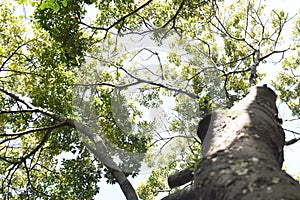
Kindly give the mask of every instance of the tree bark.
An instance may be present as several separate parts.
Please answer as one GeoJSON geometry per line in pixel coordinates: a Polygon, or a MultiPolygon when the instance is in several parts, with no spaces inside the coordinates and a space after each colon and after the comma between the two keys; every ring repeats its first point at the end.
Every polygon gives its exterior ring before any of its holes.
{"type": "Polygon", "coordinates": [[[168,177],[168,184],[171,189],[185,184],[189,182],[193,179],[193,172],[191,168],[187,168],[174,174],[168,177]]]}
{"type": "MultiPolygon", "coordinates": [[[[215,111],[206,117],[199,123],[198,134],[202,142],[202,161],[194,174],[194,182],[193,189],[189,190],[194,192],[193,198],[189,199],[206,200],[210,199],[219,200],[230,200],[234,199],[245,200],[275,200],[279,199],[300,200],[300,184],[281,169],[283,160],[284,133],[278,122],[278,111],[275,103],[276,99],[276,95],[270,88],[264,87],[256,87],[242,100],[228,111],[215,111]]],[[[176,200],[176,197],[171,198],[176,200]]]]}

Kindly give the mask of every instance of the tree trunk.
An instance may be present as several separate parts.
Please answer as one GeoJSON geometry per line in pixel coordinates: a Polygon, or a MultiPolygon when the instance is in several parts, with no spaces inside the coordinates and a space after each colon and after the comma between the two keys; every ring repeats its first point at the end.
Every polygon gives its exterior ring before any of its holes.
{"type": "Polygon", "coordinates": [[[194,184],[192,189],[184,192],[180,191],[163,199],[171,199],[189,199],[206,200],[215,199],[230,200],[234,199],[245,200],[259,200],[300,199],[300,184],[282,170],[284,137],[284,133],[278,121],[278,111],[275,104],[276,96],[272,90],[266,87],[258,87],[252,89],[248,95],[236,105],[229,110],[225,111],[217,111],[212,113],[206,117],[199,123],[198,134],[203,143],[202,150],[203,160],[197,169],[194,174],[194,184]]]}

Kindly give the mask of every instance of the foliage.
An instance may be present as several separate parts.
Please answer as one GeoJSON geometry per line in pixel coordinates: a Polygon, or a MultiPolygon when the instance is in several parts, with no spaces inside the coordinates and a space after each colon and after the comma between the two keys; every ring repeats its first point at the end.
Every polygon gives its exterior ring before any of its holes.
{"type": "Polygon", "coordinates": [[[157,196],[159,191],[164,191],[167,187],[167,183],[166,181],[169,175],[167,170],[153,170],[150,176],[147,180],[147,181],[141,184],[138,189],[137,192],[142,200],[151,200],[155,199],[155,196],[157,196]]]}
{"type": "Polygon", "coordinates": [[[300,102],[299,95],[300,97],[300,76],[299,69],[300,59],[299,61],[300,49],[299,37],[300,29],[300,20],[299,15],[294,22],[293,33],[293,39],[294,43],[290,45],[292,53],[289,57],[285,57],[282,62],[283,67],[277,77],[277,81],[273,81],[274,86],[280,93],[279,97],[282,101],[287,103],[292,112],[294,116],[299,116],[300,112],[299,106],[300,102]]]}
{"type": "Polygon", "coordinates": [[[300,91],[299,78],[299,33],[300,21],[299,17],[294,20],[293,39],[291,47],[282,36],[283,29],[291,19],[285,11],[266,11],[266,6],[254,0],[228,1],[211,1],[173,0],[123,1],[57,0],[29,1],[19,0],[16,2],[35,8],[30,21],[14,11],[13,5],[21,6],[9,1],[1,1],[0,14],[0,54],[1,58],[0,73],[0,165],[1,193],[16,199],[20,196],[49,199],[92,199],[99,190],[97,183],[103,177],[110,183],[120,183],[113,170],[124,170],[124,176],[136,176],[143,162],[155,169],[137,191],[141,199],[153,199],[161,192],[169,192],[166,182],[167,176],[186,167],[195,167],[201,160],[201,144],[196,135],[196,127],[199,120],[213,109],[230,107],[247,93],[252,81],[259,83],[265,76],[259,69],[268,67],[271,59],[291,52],[290,56],[280,60],[282,70],[273,84],[283,102],[287,103],[299,121],[299,102],[300,91]],[[92,8],[96,15],[89,13],[92,8]]]}

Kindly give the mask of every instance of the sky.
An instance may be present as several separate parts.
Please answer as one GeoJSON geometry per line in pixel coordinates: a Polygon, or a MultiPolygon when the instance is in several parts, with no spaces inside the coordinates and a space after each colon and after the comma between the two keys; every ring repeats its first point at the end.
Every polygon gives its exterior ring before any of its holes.
{"type": "MultiPolygon", "coordinates": [[[[300,148],[300,141],[298,143],[284,148],[285,152],[285,160],[284,164],[287,168],[287,172],[291,174],[297,174],[300,170],[300,163],[297,158],[299,158],[300,148]]],[[[112,200],[110,199],[119,200],[126,200],[120,188],[117,184],[115,185],[110,185],[106,184],[105,179],[99,183],[100,188],[100,192],[96,199],[107,200],[112,200]]],[[[267,2],[270,7],[274,8],[283,9],[293,14],[289,15],[291,16],[296,13],[300,6],[300,0],[266,0],[263,2],[267,2]]],[[[281,67],[277,64],[278,65],[270,64],[267,65],[261,66],[257,69],[263,72],[267,72],[267,77],[263,81],[263,83],[268,83],[276,74],[276,73],[281,67]]],[[[140,183],[146,180],[149,175],[150,175],[150,171],[144,171],[134,179],[129,179],[132,184],[136,189],[140,183]]],[[[284,104],[279,104],[279,113],[282,118],[287,119],[292,119],[291,113],[284,104]]],[[[290,129],[297,127],[300,132],[300,122],[295,122],[284,125],[290,129]]],[[[23,13],[26,9],[26,15],[28,17],[32,11],[27,8],[24,10],[23,7],[19,7],[17,12],[25,14],[23,13]]],[[[287,139],[291,139],[294,135],[287,134],[287,139]]],[[[289,35],[289,30],[287,27],[285,34],[289,35]]],[[[91,13],[91,17],[92,15],[95,13],[91,13]]]]}

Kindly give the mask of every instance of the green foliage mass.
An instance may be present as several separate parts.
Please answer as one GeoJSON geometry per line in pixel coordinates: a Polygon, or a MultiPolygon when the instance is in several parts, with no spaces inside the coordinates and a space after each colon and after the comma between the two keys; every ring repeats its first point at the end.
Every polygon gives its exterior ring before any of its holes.
{"type": "Polygon", "coordinates": [[[211,111],[220,108],[228,108],[247,94],[253,66],[257,66],[256,80],[259,85],[265,76],[260,68],[268,68],[270,72],[275,71],[275,66],[269,65],[274,57],[285,57],[279,62],[282,66],[276,79],[272,83],[282,102],[286,103],[298,120],[300,115],[299,104],[300,89],[299,70],[300,43],[299,43],[300,17],[292,18],[285,11],[267,10],[267,6],[254,0],[233,2],[227,1],[132,0],[120,1],[68,0],[25,0],[11,1],[1,0],[0,5],[0,127],[0,198],[18,199],[22,198],[61,199],[94,199],[100,189],[97,183],[104,178],[110,185],[119,182],[105,162],[107,157],[113,158],[125,175],[135,177],[143,163],[154,169],[150,176],[136,191],[141,199],[155,199],[161,192],[171,192],[166,182],[168,176],[187,167],[195,168],[201,160],[201,143],[197,137],[196,132],[198,121],[211,111]],[[290,46],[282,33],[286,25],[293,20],[293,37],[290,46]],[[17,12],[15,8],[22,8],[21,4],[34,9],[30,17],[17,12]],[[107,151],[98,150],[96,142],[99,136],[107,151]],[[77,127],[86,126],[93,133],[93,137],[77,127]],[[103,154],[105,158],[96,155],[91,148],[103,154]]]}

